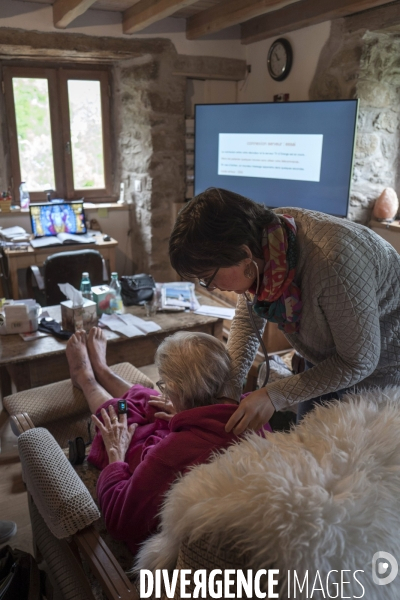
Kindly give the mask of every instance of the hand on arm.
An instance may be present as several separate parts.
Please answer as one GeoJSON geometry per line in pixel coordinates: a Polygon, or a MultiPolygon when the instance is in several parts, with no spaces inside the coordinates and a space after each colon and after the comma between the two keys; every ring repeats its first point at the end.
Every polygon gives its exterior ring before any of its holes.
{"type": "Polygon", "coordinates": [[[267,423],[268,423],[275,411],[275,409],[268,395],[266,388],[262,388],[253,392],[241,401],[238,408],[228,421],[225,428],[227,432],[233,431],[237,436],[243,433],[246,429],[257,430],[267,423]]]}
{"type": "Polygon", "coordinates": [[[92,420],[98,428],[102,436],[110,464],[114,462],[124,462],[125,456],[137,426],[135,422],[128,427],[126,414],[117,415],[113,406],[109,404],[109,413],[103,408],[101,412],[103,423],[94,415],[92,415],[92,420]]]}

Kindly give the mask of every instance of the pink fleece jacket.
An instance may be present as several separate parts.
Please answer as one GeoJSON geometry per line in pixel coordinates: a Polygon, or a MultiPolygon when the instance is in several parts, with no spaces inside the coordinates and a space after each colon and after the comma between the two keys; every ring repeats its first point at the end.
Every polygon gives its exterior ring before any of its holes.
{"type": "MultiPolygon", "coordinates": [[[[220,404],[191,409],[177,414],[169,423],[154,418],[155,409],[148,404],[149,396],[157,394],[154,390],[135,385],[123,396],[127,400],[128,414],[128,425],[136,421],[138,425],[124,461],[109,464],[101,434],[97,432],[89,455],[88,460],[102,470],[97,483],[97,493],[106,528],[114,538],[125,542],[134,554],[137,550],[139,544],[156,531],[159,521],[158,517],[165,493],[180,473],[185,473],[191,466],[207,462],[212,452],[225,448],[239,439],[234,434],[225,432],[225,424],[236,409],[236,404],[220,404]]],[[[117,402],[114,398],[103,404],[102,408],[117,402]]]]}

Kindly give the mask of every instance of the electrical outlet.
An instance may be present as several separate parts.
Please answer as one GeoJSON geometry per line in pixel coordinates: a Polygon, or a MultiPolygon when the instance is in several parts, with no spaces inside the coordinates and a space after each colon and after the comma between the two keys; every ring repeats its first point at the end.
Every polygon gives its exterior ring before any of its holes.
{"type": "Polygon", "coordinates": [[[134,184],[134,190],[137,192],[141,192],[142,190],[142,183],[140,179],[135,179],[134,184]]]}

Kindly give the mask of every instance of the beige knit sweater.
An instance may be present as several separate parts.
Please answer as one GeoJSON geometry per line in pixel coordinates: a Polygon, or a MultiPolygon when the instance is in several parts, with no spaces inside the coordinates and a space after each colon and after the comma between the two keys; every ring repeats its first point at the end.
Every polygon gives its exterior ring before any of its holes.
{"type": "MultiPolygon", "coordinates": [[[[400,385],[400,256],[391,245],[368,228],[350,221],[328,216],[322,213],[294,208],[276,209],[277,214],[289,214],[294,217],[297,227],[298,260],[295,281],[300,286],[303,304],[299,333],[286,336],[293,347],[303,356],[315,365],[312,369],[267,385],[266,389],[276,410],[334,391],[360,384],[359,387],[371,386],[400,385]]],[[[244,297],[240,295],[227,346],[233,359],[233,373],[231,394],[237,397],[243,381],[255,357],[258,343],[249,318],[244,297]]],[[[255,320],[261,332],[266,321],[255,315],[255,320]]]]}

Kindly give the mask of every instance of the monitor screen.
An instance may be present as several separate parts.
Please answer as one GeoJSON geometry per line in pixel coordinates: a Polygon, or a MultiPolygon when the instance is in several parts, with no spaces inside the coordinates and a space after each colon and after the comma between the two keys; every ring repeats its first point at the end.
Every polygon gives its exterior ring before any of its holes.
{"type": "Polygon", "coordinates": [[[196,195],[210,187],[219,187],[233,191],[272,208],[287,206],[316,210],[337,216],[346,217],[348,209],[358,108],[358,100],[331,101],[195,105],[195,173],[194,190],[196,195]]]}
{"type": "Polygon", "coordinates": [[[33,204],[29,206],[32,231],[35,237],[52,236],[62,233],[83,234],[87,233],[85,215],[82,201],[75,202],[33,204]]]}

